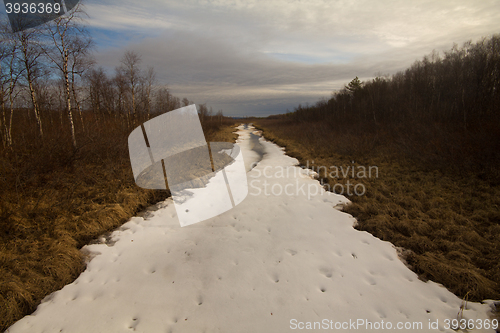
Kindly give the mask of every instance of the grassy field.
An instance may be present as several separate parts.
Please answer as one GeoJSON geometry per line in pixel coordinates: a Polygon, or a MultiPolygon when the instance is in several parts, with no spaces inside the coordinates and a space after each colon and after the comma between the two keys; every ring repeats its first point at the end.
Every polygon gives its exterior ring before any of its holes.
{"type": "MultiPolygon", "coordinates": [[[[14,129],[19,135],[14,138],[18,144],[10,149],[2,149],[0,156],[0,248],[0,331],[4,330],[23,316],[32,312],[45,296],[71,282],[84,270],[85,266],[80,248],[103,233],[111,231],[148,206],[168,197],[168,191],[144,190],[135,185],[129,159],[127,140],[129,129],[114,118],[101,117],[97,120],[88,115],[86,120],[87,130],[81,128],[79,134],[79,149],[75,152],[68,148],[69,138],[56,120],[46,127],[45,143],[37,142],[35,133],[19,128],[14,129]]],[[[207,141],[225,141],[234,142],[235,136],[231,120],[226,118],[222,120],[208,120],[203,124],[207,141]]],[[[19,112],[18,116],[27,118],[15,120],[15,125],[31,123],[29,116],[19,112]]]]}
{"type": "Polygon", "coordinates": [[[500,299],[500,189],[497,174],[493,171],[486,176],[471,169],[458,172],[453,168],[439,167],[435,164],[429,164],[425,156],[407,156],[398,149],[394,149],[394,140],[381,130],[377,134],[345,131],[337,133],[321,123],[287,121],[283,119],[255,119],[254,124],[262,130],[266,138],[286,148],[287,153],[320,173],[321,182],[338,194],[342,189],[353,203],[343,208],[358,220],[357,229],[366,231],[403,249],[402,256],[409,266],[424,280],[429,279],[442,284],[459,297],[477,301],[485,299],[500,299]],[[344,171],[349,167],[355,169],[354,178],[351,172],[336,172],[341,166],[344,171]],[[346,194],[348,181],[353,195],[346,194]],[[358,194],[364,189],[363,195],[356,195],[353,190],[356,184],[358,194]],[[368,167],[378,167],[372,170],[371,178],[368,174],[368,167]],[[365,174],[358,171],[367,169],[365,174]]]}
{"type": "MultiPolygon", "coordinates": [[[[365,194],[348,196],[353,203],[343,209],[358,219],[358,229],[367,231],[404,249],[403,256],[409,265],[420,277],[441,283],[457,295],[471,300],[500,299],[500,186],[494,171],[485,174],[429,166],[428,156],[404,156],[390,147],[393,139],[384,134],[377,135],[332,131],[321,123],[299,123],[274,119],[257,119],[255,124],[264,131],[265,137],[286,148],[287,153],[320,173],[321,180],[336,192],[346,188],[348,181],[352,190],[356,184],[365,194]],[[330,166],[356,169],[355,175],[335,171],[330,166]],[[377,167],[370,177],[357,172],[362,168],[377,167]]],[[[127,140],[129,129],[113,119],[102,118],[97,121],[87,120],[90,130],[81,129],[79,149],[75,152],[68,148],[69,139],[54,121],[45,144],[32,143],[36,133],[16,131],[19,135],[15,149],[3,149],[0,156],[0,181],[3,190],[0,195],[0,329],[4,330],[19,318],[33,311],[44,297],[74,280],[85,267],[80,248],[100,235],[115,228],[146,207],[167,197],[169,192],[143,190],[134,184],[128,155],[127,140]]],[[[207,141],[234,141],[236,137],[230,120],[205,122],[204,129],[207,141]]]]}

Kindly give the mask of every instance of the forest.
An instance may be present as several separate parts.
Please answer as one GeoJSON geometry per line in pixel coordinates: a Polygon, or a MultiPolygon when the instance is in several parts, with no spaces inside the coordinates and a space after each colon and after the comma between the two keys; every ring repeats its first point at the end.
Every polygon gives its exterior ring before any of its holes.
{"type": "Polygon", "coordinates": [[[410,67],[391,76],[380,76],[362,83],[357,77],[330,98],[321,100],[313,105],[299,106],[282,117],[297,122],[323,122],[333,129],[343,131],[356,131],[362,136],[367,132],[375,134],[377,140],[385,139],[384,135],[392,135],[393,145],[398,145],[396,149],[410,156],[418,155],[420,161],[423,157],[427,163],[451,167],[458,169],[466,167],[489,173],[489,177],[498,177],[499,147],[498,137],[500,120],[500,35],[495,35],[476,42],[469,41],[460,47],[456,44],[442,55],[435,51],[416,62],[410,67]]]}

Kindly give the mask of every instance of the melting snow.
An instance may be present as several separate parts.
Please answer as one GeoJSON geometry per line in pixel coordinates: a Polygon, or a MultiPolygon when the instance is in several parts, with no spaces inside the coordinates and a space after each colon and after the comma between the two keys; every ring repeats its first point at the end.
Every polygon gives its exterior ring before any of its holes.
{"type": "MultiPolygon", "coordinates": [[[[250,186],[247,198],[235,208],[209,220],[186,227],[180,227],[172,200],[168,199],[158,205],[159,209],[144,217],[135,217],[111,234],[109,241],[84,247],[91,255],[87,268],[76,281],[47,297],[33,314],[25,317],[12,326],[7,332],[85,332],[266,332],[291,332],[321,324],[316,331],[371,332],[363,325],[353,328],[352,322],[390,325],[421,322],[422,330],[410,329],[400,331],[455,332],[444,328],[446,319],[456,320],[462,301],[439,284],[422,281],[400,261],[395,246],[353,228],[354,218],[334,208],[349,201],[344,197],[324,191],[311,173],[298,167],[296,159],[286,156],[280,147],[260,138],[265,154],[262,159],[252,149],[255,144],[250,138],[253,128],[240,126],[238,143],[242,150],[250,186]],[[279,169],[288,171],[278,178],[273,171],[279,169]],[[305,192],[313,190],[318,194],[312,196],[299,190],[301,185],[305,192]],[[430,329],[429,324],[437,321],[440,329],[430,329]],[[273,195],[277,194],[280,188],[294,194],[273,195]],[[264,181],[268,183],[269,196],[264,193],[264,181]],[[258,164],[252,169],[253,162],[258,160],[258,164]]],[[[469,302],[463,318],[476,320],[488,318],[489,305],[469,302]]]]}

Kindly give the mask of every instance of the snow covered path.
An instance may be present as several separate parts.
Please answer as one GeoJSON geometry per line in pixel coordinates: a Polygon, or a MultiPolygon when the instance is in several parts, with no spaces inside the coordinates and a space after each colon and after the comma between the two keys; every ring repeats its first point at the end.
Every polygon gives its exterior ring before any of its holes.
{"type": "MultiPolygon", "coordinates": [[[[366,332],[387,330],[390,323],[393,330],[405,332],[455,332],[445,328],[445,320],[456,319],[462,301],[437,283],[420,281],[398,258],[396,249],[390,244],[353,228],[354,218],[333,208],[348,201],[345,197],[323,191],[318,182],[307,175],[308,171],[295,166],[298,161],[285,155],[280,147],[260,139],[266,154],[253,170],[252,162],[260,157],[251,150],[255,142],[249,138],[253,128],[239,127],[239,141],[248,171],[249,194],[242,203],[224,214],[200,223],[181,228],[171,198],[160,204],[160,208],[147,217],[135,217],[112,234],[110,242],[85,246],[94,255],[87,268],[75,282],[48,296],[33,315],[27,316],[12,326],[7,332],[71,332],[145,332],[149,333],[188,332],[292,332],[316,325],[316,331],[366,332]],[[272,195],[271,188],[277,194],[281,188],[291,194],[272,195]],[[437,322],[440,329],[429,328],[429,322],[437,322]],[[308,198],[308,190],[319,193],[308,198]],[[269,196],[263,192],[266,185],[269,196]],[[423,326],[409,328],[419,323],[423,326]]],[[[478,320],[487,318],[488,304],[469,303],[463,318],[478,320]]],[[[490,329],[473,332],[495,332],[490,329]]]]}

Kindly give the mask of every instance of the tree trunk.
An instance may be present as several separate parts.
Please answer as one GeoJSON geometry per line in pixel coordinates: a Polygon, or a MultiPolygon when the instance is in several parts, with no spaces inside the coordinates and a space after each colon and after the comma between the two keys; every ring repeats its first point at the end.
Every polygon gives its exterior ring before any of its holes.
{"type": "Polygon", "coordinates": [[[76,104],[80,119],[82,126],[82,130],[84,130],[84,123],[83,119],[82,110],[79,102],[77,96],[75,88],[75,81],[74,72],[72,72],[72,80],[71,84],[72,92],[75,103],[76,104]]]}
{"type": "Polygon", "coordinates": [[[133,87],[132,90],[132,118],[135,119],[136,106],[135,105],[135,92],[133,87]]]}
{"type": "Polygon", "coordinates": [[[14,110],[13,103],[11,103],[10,112],[10,116],[8,128],[6,135],[7,135],[7,144],[9,147],[12,146],[13,141],[12,138],[12,127],[14,110]]]}
{"type": "Polygon", "coordinates": [[[150,112],[151,110],[150,103],[151,105],[150,100],[150,87],[147,91],[147,120],[151,119],[150,118],[150,112]]]}
{"type": "Polygon", "coordinates": [[[40,136],[43,141],[43,131],[42,124],[39,107],[37,101],[33,83],[31,77],[29,69],[28,71],[28,76],[29,88],[32,102],[34,110],[35,118],[37,122],[38,127],[40,136]]]}
{"type": "MultiPolygon", "coordinates": [[[[7,131],[6,120],[5,113],[6,115],[5,98],[5,91],[3,85],[1,85],[0,88],[0,97],[2,113],[2,117],[0,120],[0,128],[3,129],[2,142],[4,147],[8,146],[7,145],[7,131]]],[[[1,71],[1,62],[0,64],[0,73],[1,71]]]]}
{"type": "Polygon", "coordinates": [[[72,140],[73,147],[76,151],[77,145],[73,116],[71,106],[71,91],[68,68],[68,55],[66,50],[64,57],[63,71],[64,73],[66,93],[66,110],[70,125],[72,140]]]}
{"type": "Polygon", "coordinates": [[[464,98],[465,92],[465,88],[463,88],[462,91],[462,100],[463,116],[464,126],[464,130],[467,131],[467,123],[466,110],[464,98]]]}
{"type": "Polygon", "coordinates": [[[0,121],[0,125],[3,129],[3,138],[2,143],[3,141],[3,146],[5,147],[9,146],[8,135],[8,130],[6,122],[6,118],[5,116],[6,112],[5,107],[5,103],[2,95],[2,118],[0,121]]]}
{"type": "Polygon", "coordinates": [[[375,125],[377,125],[376,114],[375,108],[374,101],[371,89],[368,89],[368,91],[370,98],[372,106],[372,112],[373,118],[375,125]]]}

